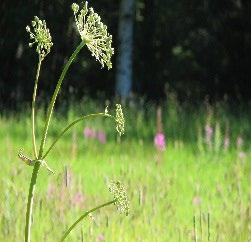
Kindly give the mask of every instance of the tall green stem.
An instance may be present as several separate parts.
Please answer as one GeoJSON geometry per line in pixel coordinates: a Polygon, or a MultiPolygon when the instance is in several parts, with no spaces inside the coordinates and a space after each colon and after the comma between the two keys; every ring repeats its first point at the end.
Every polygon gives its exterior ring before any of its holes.
{"type": "Polygon", "coordinates": [[[28,200],[27,204],[26,217],[25,234],[25,242],[30,242],[31,240],[31,232],[30,234],[31,229],[32,211],[33,204],[33,200],[35,188],[38,172],[40,167],[40,163],[38,162],[36,162],[34,166],[30,183],[29,190],[28,200]]]}
{"type": "Polygon", "coordinates": [[[40,71],[42,60],[41,56],[40,58],[39,56],[39,60],[37,69],[35,82],[34,87],[32,101],[32,136],[33,150],[35,158],[37,159],[38,157],[36,146],[36,142],[35,125],[35,108],[36,96],[37,92],[38,82],[40,71]]]}
{"type": "Polygon", "coordinates": [[[46,158],[46,157],[57,142],[70,128],[79,122],[82,121],[87,118],[92,117],[102,116],[107,117],[114,118],[114,117],[108,114],[104,113],[99,113],[95,114],[92,114],[86,115],[82,117],[77,119],[64,128],[61,132],[53,142],[49,148],[45,153],[42,158],[42,160],[46,158]]]}
{"type": "Polygon", "coordinates": [[[70,233],[79,222],[80,222],[87,216],[91,213],[99,209],[104,207],[115,203],[116,202],[116,198],[115,200],[113,200],[98,206],[86,212],[75,221],[68,229],[64,234],[60,240],[59,242],[63,242],[70,233]]]}
{"type": "MultiPolygon", "coordinates": [[[[41,159],[43,155],[43,151],[49,126],[50,121],[54,106],[57,96],[60,90],[61,85],[68,70],[73,61],[79,52],[83,47],[86,44],[82,41],[77,47],[65,65],[59,79],[53,95],[47,112],[47,115],[41,141],[38,157],[38,159],[41,159]]],[[[32,176],[30,182],[28,198],[27,205],[26,215],[25,236],[25,242],[30,242],[31,240],[31,224],[32,216],[33,200],[37,177],[41,164],[38,162],[36,162],[33,169],[32,176]]]]}
{"type": "Polygon", "coordinates": [[[85,45],[84,41],[82,41],[75,50],[64,67],[64,68],[61,74],[58,82],[52,97],[48,110],[45,124],[43,133],[42,140],[40,145],[39,154],[39,159],[42,158],[43,154],[43,151],[46,140],[48,130],[52,113],[53,113],[53,111],[57,96],[60,90],[61,85],[68,70],[73,61],[76,57],[79,52],[84,46],[85,45]]]}

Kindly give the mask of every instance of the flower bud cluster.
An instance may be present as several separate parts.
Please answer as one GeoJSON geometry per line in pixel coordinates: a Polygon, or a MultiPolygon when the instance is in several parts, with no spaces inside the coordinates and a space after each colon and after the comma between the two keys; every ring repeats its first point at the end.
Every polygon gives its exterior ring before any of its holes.
{"type": "Polygon", "coordinates": [[[53,44],[49,29],[47,28],[45,20],[40,20],[36,15],[31,23],[32,29],[33,27],[33,32],[31,31],[31,27],[29,26],[26,27],[26,31],[30,34],[30,39],[34,42],[29,43],[30,48],[31,47],[35,44],[37,45],[36,50],[36,51],[39,55],[39,56],[42,60],[48,55],[53,44]]]}

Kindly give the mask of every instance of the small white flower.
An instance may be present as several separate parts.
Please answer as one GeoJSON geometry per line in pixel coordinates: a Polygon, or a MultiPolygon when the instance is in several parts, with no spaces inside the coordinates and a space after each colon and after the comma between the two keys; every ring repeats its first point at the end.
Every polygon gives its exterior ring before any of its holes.
{"type": "Polygon", "coordinates": [[[36,15],[31,23],[32,27],[34,28],[34,32],[32,32],[30,26],[26,26],[26,30],[30,35],[30,39],[34,42],[29,43],[30,48],[31,47],[35,44],[37,44],[36,51],[39,55],[42,60],[46,57],[47,53],[48,55],[53,44],[49,29],[46,27],[46,23],[45,20],[40,20],[36,15]]]}
{"type": "Polygon", "coordinates": [[[111,58],[114,53],[114,49],[111,47],[112,41],[112,37],[107,31],[107,26],[102,23],[99,15],[94,12],[93,8],[88,8],[88,4],[89,3],[85,2],[84,6],[79,12],[79,6],[75,3],[72,4],[72,9],[74,13],[76,25],[82,40],[83,40],[94,57],[101,63],[103,68],[105,64],[108,69],[112,68],[111,58]]]}

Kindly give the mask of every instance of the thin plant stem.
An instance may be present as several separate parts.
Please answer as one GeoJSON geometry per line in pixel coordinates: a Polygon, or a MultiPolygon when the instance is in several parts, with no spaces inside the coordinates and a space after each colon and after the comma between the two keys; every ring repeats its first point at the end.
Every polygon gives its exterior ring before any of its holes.
{"type": "Polygon", "coordinates": [[[104,207],[115,203],[116,202],[116,198],[115,200],[113,200],[98,206],[86,212],[77,219],[68,229],[64,234],[60,240],[59,241],[59,242],[63,242],[70,233],[76,226],[79,222],[80,222],[87,216],[91,213],[99,209],[104,207]]]}
{"type": "Polygon", "coordinates": [[[202,214],[200,210],[200,240],[203,241],[203,229],[202,218],[202,214]]]}
{"type": "MultiPolygon", "coordinates": [[[[47,115],[41,141],[38,157],[39,161],[41,159],[43,155],[43,151],[49,126],[51,117],[56,99],[58,94],[60,90],[61,85],[68,70],[73,61],[82,48],[84,47],[85,43],[82,41],[77,47],[65,65],[59,79],[53,95],[51,99],[47,113],[47,115]]],[[[40,162],[36,162],[34,166],[30,182],[29,189],[26,214],[25,233],[25,242],[30,242],[31,240],[31,222],[32,218],[33,202],[34,193],[38,174],[41,164],[40,162]]]]}
{"type": "Polygon", "coordinates": [[[210,241],[210,214],[209,212],[207,218],[208,232],[208,241],[210,241]]]}
{"type": "Polygon", "coordinates": [[[48,150],[46,151],[42,158],[42,160],[46,158],[46,157],[57,142],[70,128],[79,122],[80,122],[87,118],[92,117],[102,116],[107,117],[114,118],[113,116],[105,113],[96,113],[98,114],[94,114],[86,115],[82,117],[77,119],[71,123],[65,128],[64,128],[54,141],[52,143],[48,150]]]}
{"type": "MultiPolygon", "coordinates": [[[[35,124],[35,106],[37,90],[38,85],[38,81],[40,73],[42,59],[39,55],[39,58],[36,75],[33,93],[32,100],[32,113],[31,117],[32,121],[32,136],[33,150],[35,158],[36,160],[38,157],[36,146],[35,124]]],[[[36,183],[36,180],[39,168],[40,168],[40,163],[36,163],[34,166],[29,189],[29,195],[31,198],[32,199],[28,199],[27,205],[26,218],[26,222],[29,221],[31,221],[32,217],[32,212],[31,208],[33,204],[33,197],[35,189],[34,182],[35,181],[36,183]]],[[[31,223],[26,223],[25,230],[25,241],[30,241],[30,237],[29,236],[31,227],[31,223]]]]}
{"type": "Polygon", "coordinates": [[[26,215],[25,234],[25,242],[30,242],[31,240],[31,226],[32,214],[33,200],[35,189],[36,182],[39,169],[41,164],[38,162],[36,162],[34,166],[30,183],[29,190],[28,200],[27,204],[26,215]]]}
{"type": "Polygon", "coordinates": [[[196,224],[196,216],[194,215],[193,219],[193,223],[194,229],[193,227],[194,231],[194,241],[197,242],[197,237],[196,224]]]}
{"type": "Polygon", "coordinates": [[[68,70],[73,61],[82,48],[84,47],[85,43],[83,40],[77,47],[69,59],[67,63],[66,63],[62,72],[59,79],[52,97],[48,110],[45,124],[41,142],[39,152],[39,156],[38,154],[39,159],[41,159],[43,155],[43,151],[46,140],[48,130],[50,122],[50,121],[53,111],[57,96],[60,90],[61,85],[68,70]]]}
{"type": "Polygon", "coordinates": [[[32,101],[32,136],[33,150],[35,158],[38,159],[38,157],[36,145],[36,141],[35,126],[35,107],[37,91],[39,75],[40,75],[40,71],[42,60],[42,59],[39,55],[39,60],[37,68],[36,77],[34,87],[32,101]]]}

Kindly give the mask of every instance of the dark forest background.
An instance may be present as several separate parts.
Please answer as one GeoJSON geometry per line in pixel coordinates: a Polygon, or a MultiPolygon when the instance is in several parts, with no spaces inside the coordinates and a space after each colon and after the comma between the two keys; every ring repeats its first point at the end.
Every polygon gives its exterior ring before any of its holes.
{"type": "MultiPolygon", "coordinates": [[[[192,102],[202,101],[207,95],[214,101],[228,97],[229,100],[246,102],[250,100],[251,55],[251,0],[135,0],[133,48],[133,78],[132,93],[156,101],[165,98],[167,91],[175,92],[180,100],[188,100],[192,102]]],[[[71,9],[72,0],[54,0],[50,1],[34,0],[0,0],[0,107],[13,107],[31,99],[37,60],[36,52],[28,47],[29,37],[25,30],[26,25],[30,23],[34,15],[46,19],[47,25],[50,29],[54,44],[52,51],[43,64],[41,75],[39,98],[48,99],[55,86],[63,64],[81,39],[74,29],[74,21],[71,9]]],[[[113,61],[114,67],[110,72],[103,68],[100,72],[100,67],[86,48],[79,57],[65,80],[61,95],[66,100],[70,93],[77,100],[86,95],[95,98],[111,98],[115,96],[116,68],[116,61],[118,41],[117,33],[118,25],[120,0],[90,0],[89,4],[99,13],[113,36],[114,41],[115,55],[113,61]]]]}

